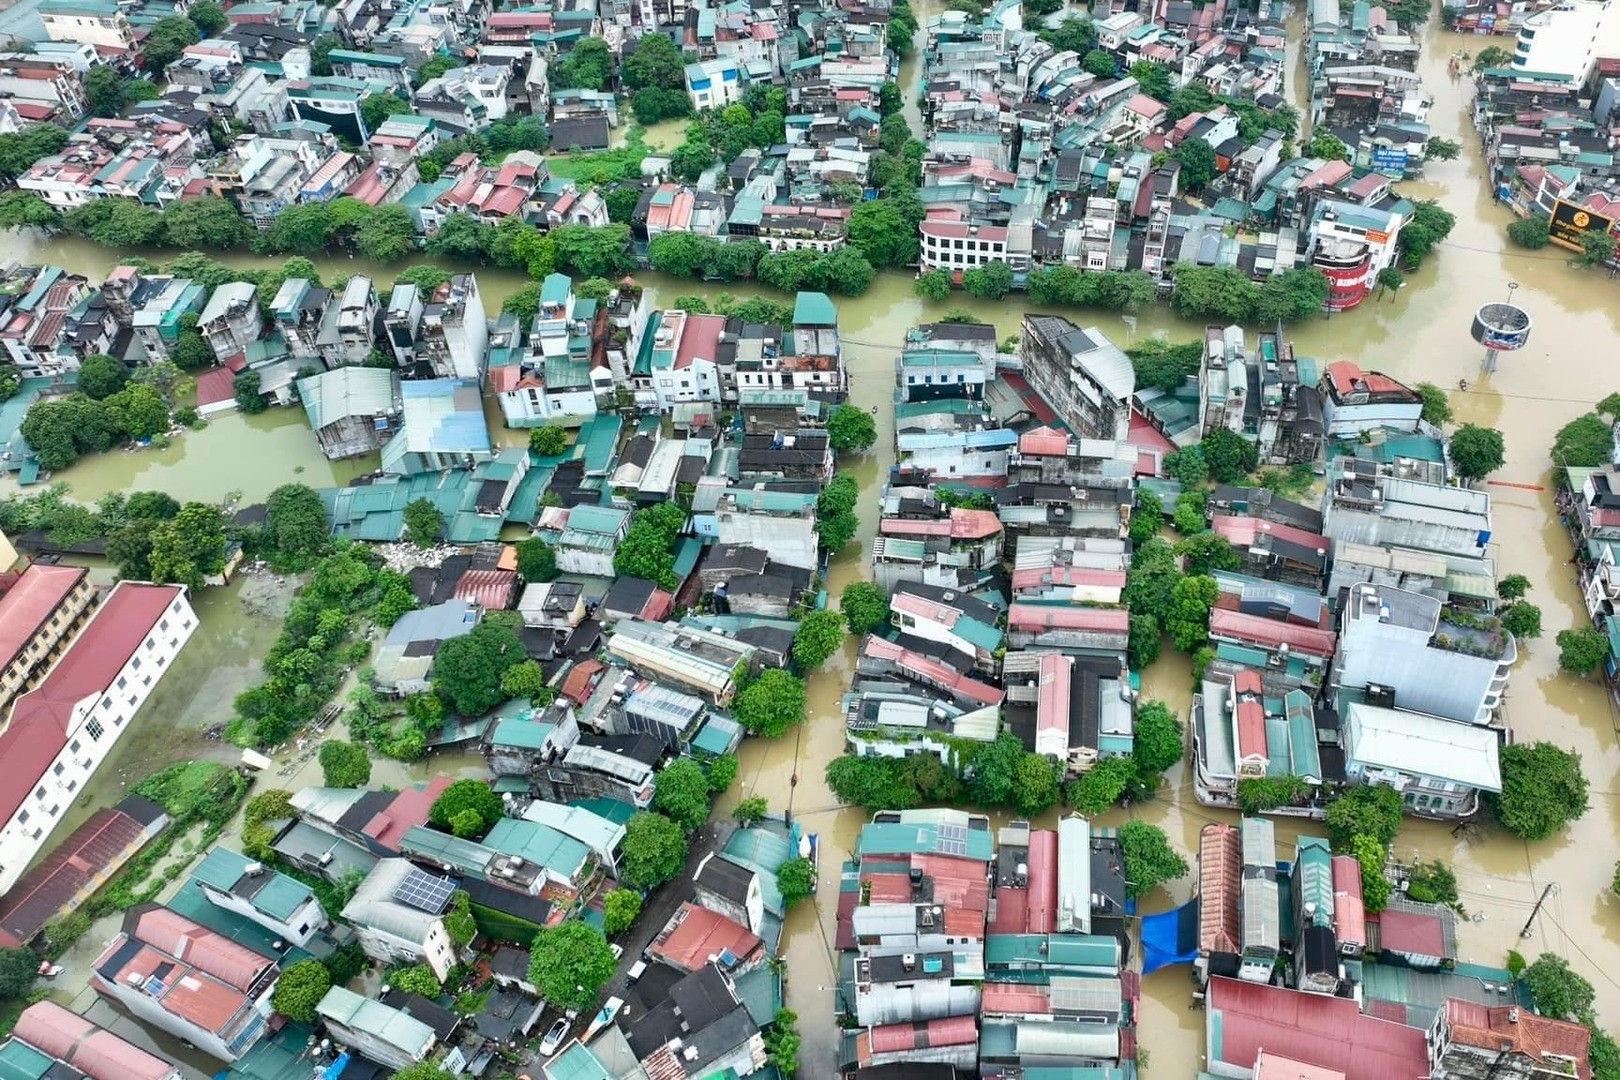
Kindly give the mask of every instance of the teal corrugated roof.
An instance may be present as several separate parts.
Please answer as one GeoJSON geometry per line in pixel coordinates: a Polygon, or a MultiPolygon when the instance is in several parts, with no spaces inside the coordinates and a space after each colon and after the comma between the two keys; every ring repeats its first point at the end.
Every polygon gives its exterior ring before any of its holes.
{"type": "Polygon", "coordinates": [[[794,311],[794,325],[829,326],[837,326],[837,308],[826,294],[818,292],[801,292],[797,294],[794,311]]]}

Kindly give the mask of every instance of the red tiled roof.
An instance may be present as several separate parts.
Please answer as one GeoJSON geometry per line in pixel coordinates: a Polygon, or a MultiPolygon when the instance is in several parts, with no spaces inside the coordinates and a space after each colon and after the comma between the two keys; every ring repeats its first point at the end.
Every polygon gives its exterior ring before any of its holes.
{"type": "Polygon", "coordinates": [[[589,697],[594,678],[607,667],[604,663],[593,659],[585,659],[576,664],[569,672],[562,683],[560,694],[580,705],[584,705],[589,697]]]}
{"type": "Polygon", "coordinates": [[[161,1080],[178,1074],[175,1067],[48,999],[32,1005],[19,1016],[12,1033],[15,1038],[69,1065],[92,1080],[161,1080]]]}
{"type": "Polygon", "coordinates": [[[1398,393],[1408,390],[1403,384],[1379,372],[1365,372],[1354,361],[1340,360],[1329,364],[1325,370],[1325,376],[1335,394],[1346,395],[1359,389],[1374,393],[1398,393]]]}
{"type": "Polygon", "coordinates": [[[764,950],[763,941],[746,927],[716,912],[685,901],[671,921],[679,920],[677,925],[650,946],[653,955],[683,972],[697,971],[712,957],[726,951],[745,964],[764,950]]]}
{"type": "Polygon", "coordinates": [[[104,692],[175,599],[183,595],[183,588],[123,581],[116,586],[72,644],[37,687],[14,701],[8,726],[0,736],[0,760],[5,762],[7,782],[0,785],[0,821],[10,820],[77,728],[76,706],[104,692]]]}
{"type": "Polygon", "coordinates": [[[433,801],[453,782],[451,777],[441,776],[432,780],[423,788],[409,786],[398,792],[387,808],[374,816],[362,829],[363,833],[388,850],[397,853],[403,836],[411,827],[426,825],[433,801]]]}
{"type": "Polygon", "coordinates": [[[36,634],[89,571],[82,568],[33,564],[26,569],[16,583],[0,600],[0,670],[7,668],[33,639],[36,634]]]}
{"type": "Polygon", "coordinates": [[[1334,926],[1336,937],[1341,944],[1366,945],[1367,935],[1360,862],[1352,856],[1338,855],[1332,858],[1332,878],[1334,890],[1334,926]]]}
{"type": "Polygon", "coordinates": [[[1215,607],[1210,613],[1210,631],[1212,636],[1227,636],[1242,642],[1272,648],[1286,643],[1290,648],[1323,658],[1332,657],[1336,635],[1331,631],[1308,627],[1215,607]]]}
{"type": "Polygon", "coordinates": [[[1430,1068],[1424,1031],[1361,1014],[1353,1000],[1218,977],[1209,981],[1207,1003],[1208,1065],[1251,1069],[1261,1049],[1300,1061],[1342,1071],[1348,1080],[1386,1080],[1427,1076],[1430,1068]]]}
{"type": "Polygon", "coordinates": [[[1511,1047],[1511,1052],[1525,1055],[1557,1072],[1562,1072],[1560,1058],[1574,1059],[1580,1080],[1589,1080],[1592,1074],[1588,1061],[1591,1033],[1584,1025],[1536,1014],[1510,1006],[1488,1006],[1449,998],[1445,1004],[1451,1042],[1494,1052],[1511,1047]]]}
{"type": "Polygon", "coordinates": [[[1235,953],[1241,951],[1239,896],[1242,885],[1242,858],[1239,832],[1236,827],[1222,822],[1204,826],[1200,834],[1198,869],[1199,947],[1204,951],[1235,953]]]}
{"type": "Polygon", "coordinates": [[[115,807],[97,811],[0,898],[0,947],[17,948],[31,941],[48,922],[59,915],[65,907],[83,897],[96,878],[119,868],[148,829],[142,822],[115,807]]]}

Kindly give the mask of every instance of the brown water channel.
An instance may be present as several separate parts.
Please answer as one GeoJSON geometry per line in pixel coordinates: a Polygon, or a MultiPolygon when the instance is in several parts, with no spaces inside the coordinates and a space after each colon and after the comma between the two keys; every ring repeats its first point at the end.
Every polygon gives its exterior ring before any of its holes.
{"type": "MultiPolygon", "coordinates": [[[[1459,419],[1497,426],[1506,433],[1508,462],[1497,479],[1531,486],[1548,481],[1547,447],[1557,427],[1620,384],[1611,360],[1620,328],[1620,284],[1569,267],[1559,253],[1506,251],[1507,212],[1491,203],[1468,114],[1470,87],[1447,78],[1446,57],[1483,41],[1429,32],[1421,70],[1435,99],[1434,134],[1463,140],[1463,159],[1432,165],[1424,182],[1405,186],[1407,195],[1437,199],[1459,217],[1455,231],[1399,294],[1355,311],[1292,327],[1298,352],[1323,359],[1348,358],[1403,379],[1453,386],[1466,376],[1472,389],[1452,396],[1459,419]],[[1471,312],[1482,302],[1506,296],[1509,281],[1536,321],[1530,347],[1485,377],[1468,331],[1471,312]]],[[[1526,573],[1544,613],[1545,637],[1524,647],[1506,708],[1518,740],[1549,739],[1581,752],[1592,787],[1592,811],[1561,838],[1530,846],[1487,828],[1456,839],[1447,827],[1409,821],[1396,844],[1402,857],[1418,852],[1454,862],[1470,920],[1459,931],[1465,959],[1500,964],[1508,948],[1559,950],[1596,986],[1601,1016],[1620,1022],[1620,902],[1608,891],[1616,854],[1617,717],[1601,687],[1558,673],[1552,636],[1584,619],[1566,562],[1571,552],[1546,492],[1496,486],[1494,555],[1502,573],[1526,573]],[[1524,942],[1518,936],[1536,897],[1548,882],[1558,885],[1524,942]]],[[[852,647],[810,677],[810,721],[791,737],[744,745],[742,779],[733,795],[763,794],[777,810],[790,809],[822,838],[822,885],[817,901],[792,913],[785,941],[790,1005],[802,1018],[805,1076],[831,1076],[836,1043],[831,994],[837,868],[850,852],[864,814],[837,805],[822,781],[823,767],[844,748],[837,701],[851,674],[852,647]]],[[[157,485],[178,497],[218,499],[235,490],[252,499],[285,481],[341,483],[358,467],[325,464],[295,409],[248,419],[229,414],[165,452],[102,455],[58,474],[79,498],[157,485]]],[[[885,274],[864,297],[838,301],[854,401],[879,406],[878,449],[846,463],[863,483],[860,542],[834,560],[829,592],[865,575],[881,477],[893,458],[889,399],[895,355],[906,328],[962,307],[1014,334],[1025,306],[1017,296],[995,305],[959,297],[935,306],[916,300],[908,277],[885,274]]],[[[190,683],[170,677],[176,701],[163,711],[165,728],[199,700],[224,703],[233,692],[219,682],[235,656],[258,658],[274,635],[227,592],[204,597],[204,629],[180,663],[196,670],[190,683]]],[[[1140,1043],[1151,1052],[1151,1075],[1189,1076],[1200,1066],[1202,1014],[1192,1011],[1184,969],[1170,969],[1145,981],[1140,1043]]],[[[54,263],[99,280],[117,260],[115,254],[71,237],[13,235],[0,238],[0,258],[54,263]]],[[[96,784],[109,802],[131,777],[200,748],[194,736],[137,732],[96,784]]],[[[1159,799],[1126,812],[1160,824],[1190,853],[1202,824],[1230,816],[1196,805],[1183,770],[1176,771],[1159,799]]],[[[1202,330],[1158,307],[1139,314],[1134,330],[1112,314],[1071,311],[1072,319],[1099,326],[1122,345],[1155,332],[1189,340],[1202,330]]],[[[1182,658],[1167,656],[1145,675],[1146,693],[1186,710],[1190,672],[1182,658]]],[[[722,289],[647,274],[656,303],[684,294],[718,295],[722,289]]],[[[514,274],[478,270],[487,311],[523,282],[514,274]]],[[[385,284],[398,271],[340,257],[320,265],[329,278],[367,272],[385,284]]],[[[1155,911],[1189,895],[1189,880],[1143,904],[1155,911]]],[[[1278,843],[1289,852],[1296,829],[1281,821],[1278,843]]],[[[232,256],[233,265],[264,265],[250,256],[232,256]]],[[[459,758],[428,766],[471,766],[459,758]]],[[[306,771],[289,779],[314,783],[306,771]]]]}

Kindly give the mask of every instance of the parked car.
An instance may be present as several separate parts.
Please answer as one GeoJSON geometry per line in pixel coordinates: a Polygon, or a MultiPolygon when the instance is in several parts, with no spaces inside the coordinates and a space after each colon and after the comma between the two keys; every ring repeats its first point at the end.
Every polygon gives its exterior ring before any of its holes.
{"type": "Polygon", "coordinates": [[[558,1019],[547,1032],[541,1044],[540,1049],[542,1055],[548,1057],[554,1055],[567,1037],[570,1029],[570,1022],[566,1019],[558,1019]]]}
{"type": "Polygon", "coordinates": [[[647,969],[647,962],[644,960],[639,960],[629,968],[627,975],[627,984],[633,985],[643,976],[647,969]]]}
{"type": "Polygon", "coordinates": [[[621,959],[624,951],[623,946],[617,942],[610,945],[610,950],[616,962],[621,959]]]}

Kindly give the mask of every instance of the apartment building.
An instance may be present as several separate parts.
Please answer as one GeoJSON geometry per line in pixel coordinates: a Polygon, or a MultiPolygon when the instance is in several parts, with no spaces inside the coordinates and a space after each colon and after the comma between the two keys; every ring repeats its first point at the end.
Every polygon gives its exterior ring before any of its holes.
{"type": "Polygon", "coordinates": [[[0,601],[0,713],[18,696],[33,688],[81,627],[96,598],[86,570],[78,567],[31,565],[0,601]]]}

